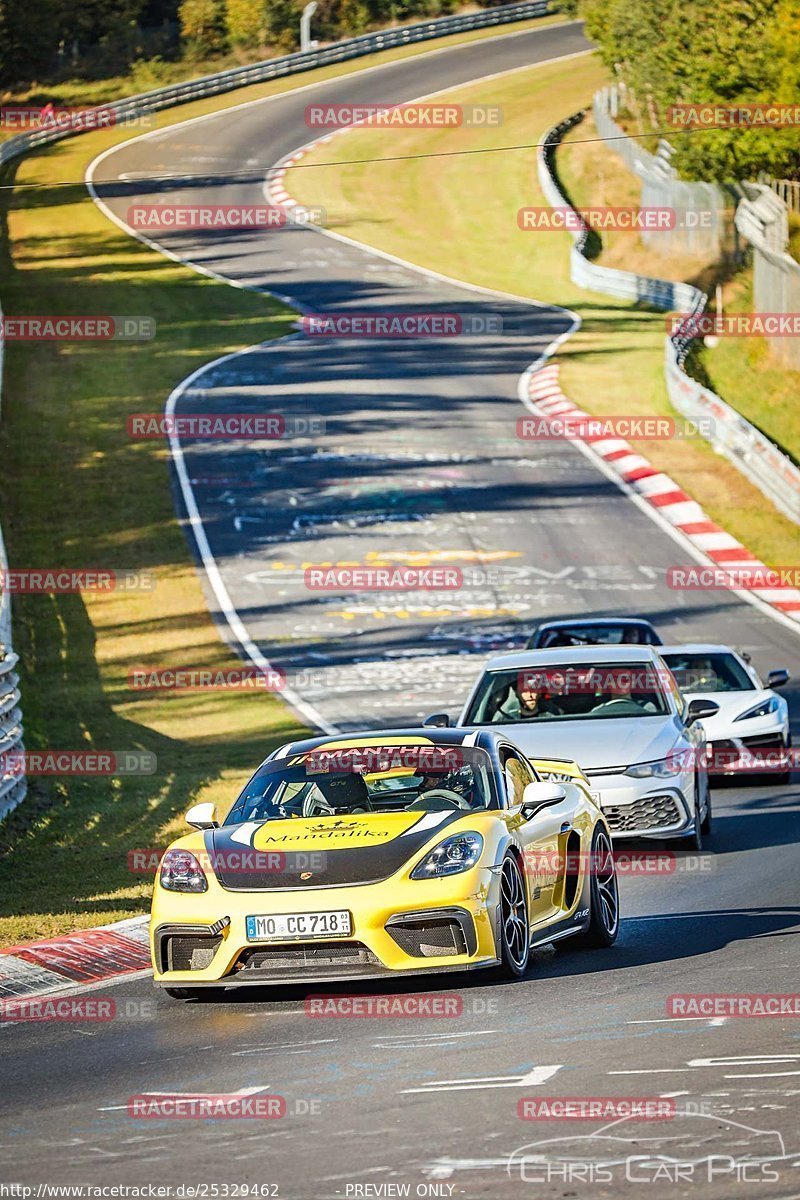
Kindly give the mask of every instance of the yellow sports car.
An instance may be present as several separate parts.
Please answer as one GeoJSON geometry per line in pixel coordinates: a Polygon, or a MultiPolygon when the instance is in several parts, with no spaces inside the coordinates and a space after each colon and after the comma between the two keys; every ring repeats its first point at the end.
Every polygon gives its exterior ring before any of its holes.
{"type": "Polygon", "coordinates": [[[571,936],[586,946],[610,946],[617,936],[619,917],[617,881],[608,827],[575,764],[558,764],[565,782],[543,781],[535,768],[505,736],[490,730],[423,728],[310,739],[283,746],[263,762],[220,825],[211,804],[196,805],[186,816],[196,830],[172,844],[160,862],[154,890],[150,931],[155,982],[177,998],[193,998],[203,990],[232,986],[348,980],[489,967],[510,978],[524,975],[532,946],[571,936]]]}

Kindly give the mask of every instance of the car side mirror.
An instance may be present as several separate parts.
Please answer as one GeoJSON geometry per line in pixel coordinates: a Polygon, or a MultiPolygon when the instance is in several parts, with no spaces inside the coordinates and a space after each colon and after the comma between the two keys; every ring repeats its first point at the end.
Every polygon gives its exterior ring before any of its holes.
{"type": "Polygon", "coordinates": [[[790,675],[786,668],[781,668],[770,671],[768,675],[767,682],[768,688],[775,689],[783,687],[790,680],[790,675]]]}
{"type": "Polygon", "coordinates": [[[687,715],[685,723],[687,727],[696,723],[697,721],[714,716],[719,712],[719,706],[716,702],[701,698],[690,701],[687,715]]]}
{"type": "Polygon", "coordinates": [[[560,803],[566,798],[566,790],[561,784],[550,781],[538,781],[527,784],[524,790],[521,809],[523,817],[527,820],[531,819],[540,809],[560,803]]]}
{"type": "Polygon", "coordinates": [[[451,726],[451,721],[448,714],[440,713],[435,713],[425,717],[422,723],[423,727],[428,727],[447,728],[451,726]]]}
{"type": "Polygon", "coordinates": [[[186,822],[198,830],[218,828],[216,808],[214,804],[210,802],[204,802],[192,806],[187,812],[185,816],[186,822]]]}

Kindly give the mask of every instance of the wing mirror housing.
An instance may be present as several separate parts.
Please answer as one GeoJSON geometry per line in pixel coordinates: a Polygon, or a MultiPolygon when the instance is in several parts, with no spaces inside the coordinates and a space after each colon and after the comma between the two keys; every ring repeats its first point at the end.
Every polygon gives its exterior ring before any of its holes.
{"type": "Polygon", "coordinates": [[[201,830],[217,828],[219,824],[217,818],[216,808],[214,804],[210,802],[204,802],[192,806],[187,812],[185,816],[187,823],[197,829],[201,830]]]}
{"type": "Polygon", "coordinates": [[[767,684],[768,688],[775,689],[783,687],[789,681],[790,677],[789,671],[784,667],[779,669],[771,670],[768,675],[767,684]]]}
{"type": "Polygon", "coordinates": [[[690,726],[701,720],[715,716],[719,711],[719,706],[716,702],[701,698],[692,700],[689,704],[685,725],[690,726]]]}
{"type": "Polygon", "coordinates": [[[525,820],[531,819],[540,809],[560,803],[566,798],[566,790],[561,784],[551,781],[540,781],[527,784],[524,790],[521,808],[522,814],[525,820]]]}
{"type": "Polygon", "coordinates": [[[446,728],[451,727],[451,720],[448,714],[442,713],[434,713],[425,717],[422,723],[423,727],[446,728]]]}

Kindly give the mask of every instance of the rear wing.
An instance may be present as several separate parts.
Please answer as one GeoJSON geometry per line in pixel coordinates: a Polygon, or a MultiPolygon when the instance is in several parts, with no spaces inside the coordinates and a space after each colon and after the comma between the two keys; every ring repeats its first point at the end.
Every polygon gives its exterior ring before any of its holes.
{"type": "Polygon", "coordinates": [[[558,782],[580,782],[586,787],[590,787],[589,780],[575,760],[537,757],[529,759],[534,769],[543,780],[558,782]]]}

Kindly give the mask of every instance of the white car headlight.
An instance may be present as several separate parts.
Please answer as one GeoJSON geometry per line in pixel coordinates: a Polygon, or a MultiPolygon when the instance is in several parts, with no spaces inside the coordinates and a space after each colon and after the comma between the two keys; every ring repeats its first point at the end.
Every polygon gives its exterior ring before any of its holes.
{"type": "Polygon", "coordinates": [[[667,778],[676,776],[686,769],[686,754],[678,752],[664,759],[645,763],[634,764],[627,768],[625,773],[634,778],[667,778]]]}
{"type": "Polygon", "coordinates": [[[484,845],[483,837],[478,832],[469,832],[449,837],[437,845],[412,871],[411,879],[426,879],[435,877],[452,875],[469,869],[475,865],[479,859],[484,845]]]}
{"type": "Polygon", "coordinates": [[[191,852],[180,849],[167,850],[161,862],[160,869],[160,884],[164,889],[179,892],[205,892],[208,888],[208,883],[198,860],[191,852]]]}
{"type": "Polygon", "coordinates": [[[734,723],[740,721],[758,717],[763,717],[778,711],[780,707],[780,699],[776,696],[771,696],[734,718],[734,723]]]}

